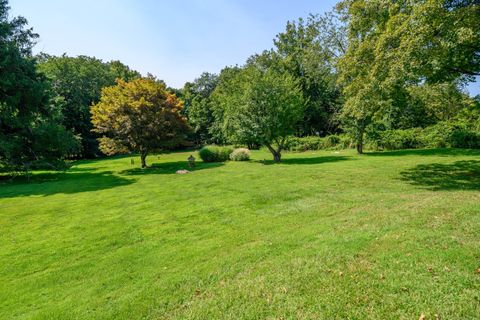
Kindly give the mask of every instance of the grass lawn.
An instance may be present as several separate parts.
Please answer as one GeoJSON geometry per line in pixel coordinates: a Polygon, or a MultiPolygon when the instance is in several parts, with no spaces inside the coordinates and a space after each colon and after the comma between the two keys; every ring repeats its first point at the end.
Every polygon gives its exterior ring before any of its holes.
{"type": "Polygon", "coordinates": [[[401,151],[358,155],[350,150],[337,152],[329,151],[285,154],[281,164],[259,161],[272,158],[267,152],[257,151],[250,162],[199,164],[192,174],[174,175],[177,169],[186,168],[187,152],[147,157],[151,169],[139,170],[139,157],[132,166],[128,157],[78,162],[65,173],[36,173],[31,183],[5,182],[0,183],[0,319],[367,319],[418,319],[422,313],[430,319],[478,319],[480,315],[480,166],[480,151],[456,150],[401,151]]]}

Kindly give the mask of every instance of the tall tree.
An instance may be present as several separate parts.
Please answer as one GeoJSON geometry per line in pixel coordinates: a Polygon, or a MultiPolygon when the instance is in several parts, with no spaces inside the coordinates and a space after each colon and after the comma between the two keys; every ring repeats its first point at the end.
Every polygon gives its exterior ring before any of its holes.
{"type": "Polygon", "coordinates": [[[343,55],[346,48],[346,38],[345,27],[334,13],[328,13],[324,15],[310,15],[306,20],[302,19],[287,23],[286,30],[278,35],[274,41],[276,48],[275,52],[281,57],[283,66],[288,73],[298,80],[307,104],[303,121],[299,124],[298,135],[313,135],[317,134],[324,135],[338,130],[338,123],[335,117],[340,107],[340,91],[336,84],[336,72],[335,65],[338,58],[343,55]]]}
{"type": "Polygon", "coordinates": [[[192,127],[195,134],[196,143],[201,144],[212,143],[214,140],[210,130],[215,120],[211,103],[211,95],[215,89],[218,83],[218,75],[205,72],[203,72],[200,77],[191,82],[186,83],[183,89],[183,97],[185,105],[185,111],[187,115],[189,123],[192,127]]]}
{"type": "Polygon", "coordinates": [[[155,151],[174,146],[183,140],[188,127],[185,118],[181,115],[182,103],[178,98],[167,90],[164,84],[151,78],[141,78],[126,82],[118,79],[118,85],[104,88],[99,102],[91,108],[92,120],[95,132],[104,135],[100,139],[100,149],[107,154],[113,154],[126,151],[140,152],[142,169],[146,167],[146,158],[149,152],[155,151]]]}
{"type": "Polygon", "coordinates": [[[477,1],[448,1],[442,0],[414,1],[344,0],[339,5],[339,9],[343,11],[348,22],[349,47],[345,55],[339,60],[340,80],[345,97],[345,103],[342,113],[345,126],[353,131],[357,140],[357,149],[360,154],[363,150],[363,138],[365,130],[372,122],[392,113],[402,114],[411,102],[412,87],[417,86],[427,88],[424,84],[460,83],[469,79],[480,72],[480,25],[478,21],[480,6],[477,1]]]}
{"type": "Polygon", "coordinates": [[[50,99],[47,82],[44,76],[36,71],[36,60],[32,57],[31,50],[38,35],[34,33],[32,29],[26,29],[27,21],[22,17],[17,17],[10,20],[8,15],[9,9],[7,0],[0,0],[0,163],[7,168],[27,167],[40,161],[50,161],[61,160],[65,155],[76,153],[77,141],[71,132],[67,132],[64,127],[57,123],[59,113],[50,99]]]}
{"type": "MultiPolygon", "coordinates": [[[[210,105],[214,119],[208,131],[214,143],[221,144],[227,143],[227,138],[224,133],[226,132],[223,127],[224,123],[224,110],[223,106],[226,98],[242,89],[236,84],[238,83],[237,79],[244,70],[238,66],[232,66],[230,67],[226,67],[221,70],[218,77],[218,82],[210,98],[211,101],[210,105]]],[[[257,141],[248,141],[244,142],[250,146],[248,147],[253,147],[257,145],[257,141]]]]}
{"type": "Polygon", "coordinates": [[[231,142],[246,143],[254,141],[266,146],[273,156],[275,162],[281,161],[281,155],[287,136],[294,133],[296,126],[301,119],[305,108],[305,103],[299,85],[293,77],[286,73],[280,73],[272,69],[263,70],[250,65],[230,79],[228,86],[217,87],[216,100],[223,111],[223,129],[225,134],[231,142]]]}
{"type": "Polygon", "coordinates": [[[85,56],[71,57],[64,55],[58,57],[44,54],[38,56],[40,61],[39,68],[48,78],[61,110],[63,117],[62,124],[75,133],[81,136],[82,140],[82,156],[89,158],[99,156],[98,147],[97,136],[92,130],[92,125],[90,119],[90,111],[91,105],[98,102],[103,87],[114,85],[116,79],[122,79],[126,81],[139,78],[140,74],[118,61],[104,62],[97,58],[85,56]]]}

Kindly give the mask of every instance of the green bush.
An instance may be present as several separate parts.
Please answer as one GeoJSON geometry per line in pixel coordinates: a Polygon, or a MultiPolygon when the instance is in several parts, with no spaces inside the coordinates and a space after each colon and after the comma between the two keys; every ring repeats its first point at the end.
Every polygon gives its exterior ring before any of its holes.
{"type": "Polygon", "coordinates": [[[421,140],[422,144],[419,148],[441,148],[450,147],[449,142],[450,138],[449,138],[452,132],[452,126],[448,125],[444,123],[436,123],[438,124],[425,128],[419,132],[419,136],[420,135],[419,139],[421,140]]]}
{"type": "Polygon", "coordinates": [[[337,135],[330,135],[323,138],[323,148],[333,148],[338,146],[341,141],[341,138],[337,135]]]}
{"type": "Polygon", "coordinates": [[[250,158],[250,154],[251,156],[250,150],[246,148],[236,148],[230,155],[230,159],[234,161],[248,161],[250,158]]]}
{"type": "Polygon", "coordinates": [[[313,136],[299,137],[289,137],[285,145],[285,149],[289,151],[297,151],[318,150],[336,148],[348,148],[351,144],[348,138],[344,135],[331,135],[324,137],[313,136]]]}
{"type": "Polygon", "coordinates": [[[199,150],[199,155],[201,159],[205,162],[223,162],[229,160],[229,157],[233,150],[231,147],[215,146],[205,146],[199,150]]]}
{"type": "Polygon", "coordinates": [[[342,134],[337,136],[339,137],[339,141],[338,145],[334,148],[339,149],[345,149],[354,148],[355,146],[355,142],[354,140],[350,135],[346,134],[342,134]]]}
{"type": "Polygon", "coordinates": [[[443,148],[447,147],[464,148],[480,148],[480,133],[470,126],[463,123],[458,123],[440,122],[434,125],[424,128],[416,128],[401,130],[389,130],[378,132],[378,134],[369,138],[368,145],[373,148],[389,150],[425,148],[443,148]]]}
{"type": "Polygon", "coordinates": [[[463,129],[459,129],[454,131],[453,131],[450,136],[450,144],[452,147],[459,148],[480,148],[480,133],[463,129]]]}
{"type": "Polygon", "coordinates": [[[413,128],[414,129],[398,130],[389,130],[381,132],[379,136],[380,141],[375,141],[377,146],[383,149],[390,150],[407,149],[418,148],[423,146],[421,139],[421,129],[413,128]]]}

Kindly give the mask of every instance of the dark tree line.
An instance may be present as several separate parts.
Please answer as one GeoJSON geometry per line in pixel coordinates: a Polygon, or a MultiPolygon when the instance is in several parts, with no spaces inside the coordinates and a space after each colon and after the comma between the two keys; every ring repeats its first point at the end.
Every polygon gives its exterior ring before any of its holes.
{"type": "Polygon", "coordinates": [[[31,50],[38,35],[27,27],[27,21],[21,17],[9,19],[9,8],[6,0],[0,0],[0,165],[11,170],[23,169],[28,170],[33,164],[46,163],[51,165],[66,156],[77,153],[80,140],[72,132],[67,130],[60,122],[62,115],[57,106],[54,95],[51,91],[48,80],[37,68],[37,61],[32,55],[31,50]]]}
{"type": "Polygon", "coordinates": [[[9,18],[9,8],[7,0],[0,0],[0,168],[11,170],[27,170],[31,167],[43,167],[58,168],[66,158],[87,158],[96,157],[103,154],[99,151],[98,134],[93,132],[90,110],[92,105],[99,101],[102,88],[113,85],[120,79],[127,81],[139,78],[140,74],[118,61],[104,62],[96,58],[84,56],[70,57],[63,55],[58,57],[45,54],[33,56],[32,49],[38,36],[32,28],[28,28],[26,19],[22,17],[9,18]]]}
{"type": "MultiPolygon", "coordinates": [[[[333,12],[288,22],[284,31],[275,36],[272,49],[251,56],[244,65],[226,67],[218,74],[204,73],[181,89],[167,88],[162,80],[153,81],[185,105],[177,109],[188,120],[189,138],[195,145],[233,143],[242,143],[252,148],[265,145],[275,154],[282,149],[286,136],[322,136],[341,133],[351,136],[361,154],[366,134],[383,130],[421,128],[443,121],[453,121],[462,116],[469,123],[478,123],[478,103],[463,92],[462,87],[480,73],[480,4],[475,0],[387,1],[341,0],[333,12]]],[[[2,168],[17,169],[40,165],[54,166],[67,158],[88,158],[101,156],[99,129],[94,132],[91,117],[92,106],[99,103],[103,89],[113,86],[119,81],[129,82],[141,78],[141,74],[118,61],[104,62],[93,57],[50,56],[46,54],[31,55],[37,36],[22,17],[9,18],[8,0],[0,0],[0,164],[2,168]]]]}
{"type": "Polygon", "coordinates": [[[57,57],[44,54],[40,54],[37,58],[38,62],[38,68],[47,78],[58,109],[62,115],[61,124],[68,130],[81,137],[81,147],[78,156],[89,158],[100,156],[101,154],[98,148],[98,135],[92,131],[92,126],[90,110],[92,105],[98,102],[101,94],[102,88],[114,85],[118,78],[127,81],[141,77],[140,73],[131,69],[119,61],[104,62],[96,58],[87,56],[69,57],[65,55],[57,57]]]}

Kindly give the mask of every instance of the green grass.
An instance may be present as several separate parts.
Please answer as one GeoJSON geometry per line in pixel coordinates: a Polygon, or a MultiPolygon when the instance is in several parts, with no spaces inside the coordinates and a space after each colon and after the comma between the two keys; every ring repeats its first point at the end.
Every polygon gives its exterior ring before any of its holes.
{"type": "Polygon", "coordinates": [[[406,151],[358,155],[352,151],[292,153],[284,155],[284,163],[272,164],[268,152],[253,152],[251,162],[199,163],[193,174],[175,175],[177,169],[186,168],[187,152],[148,157],[151,169],[138,170],[139,158],[132,167],[129,157],[77,162],[68,172],[36,174],[30,183],[16,181],[0,184],[0,319],[367,319],[418,319],[422,313],[429,319],[478,319],[480,312],[480,209],[480,151],[458,150],[406,151]]]}

